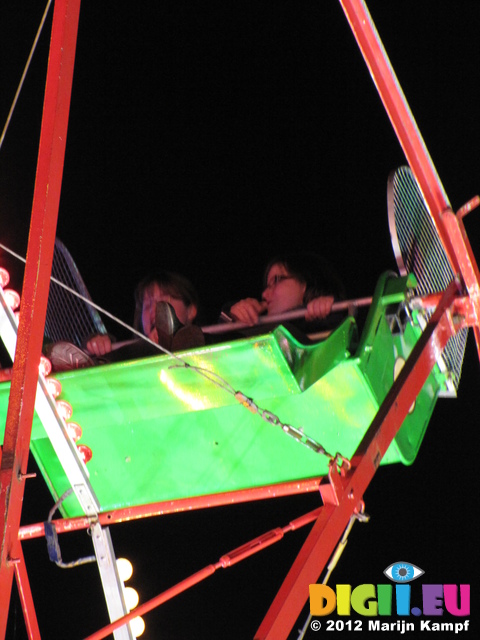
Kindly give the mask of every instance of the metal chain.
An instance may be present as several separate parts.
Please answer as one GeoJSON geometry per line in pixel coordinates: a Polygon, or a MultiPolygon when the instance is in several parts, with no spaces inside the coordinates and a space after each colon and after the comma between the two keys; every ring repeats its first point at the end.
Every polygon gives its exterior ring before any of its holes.
{"type": "Polygon", "coordinates": [[[258,413],[260,417],[273,426],[277,426],[281,427],[282,431],[293,438],[301,444],[317,453],[327,456],[330,460],[334,460],[336,457],[327,452],[323,446],[304,433],[302,428],[298,428],[288,424],[281,422],[278,416],[267,410],[261,409],[255,402],[240,391],[236,391],[235,397],[240,403],[254,414],[258,413]]]}
{"type": "MultiPolygon", "coordinates": [[[[323,446],[304,433],[303,429],[281,422],[278,416],[267,410],[259,408],[255,402],[240,391],[235,391],[228,381],[218,374],[200,366],[191,364],[182,357],[172,352],[161,345],[154,342],[137,330],[125,323],[105,309],[94,303],[55,278],[51,277],[52,281],[59,285],[120,325],[128,329],[139,338],[144,340],[164,354],[168,355],[178,363],[170,365],[169,369],[178,368],[188,368],[193,370],[198,374],[232,395],[244,406],[253,413],[258,413],[262,419],[274,426],[280,426],[283,431],[298,442],[316,453],[324,455],[331,460],[338,459],[339,454],[334,456],[327,452],[323,446]]],[[[0,247],[24,263],[26,259],[20,256],[4,245],[0,243],[0,247]]]]}

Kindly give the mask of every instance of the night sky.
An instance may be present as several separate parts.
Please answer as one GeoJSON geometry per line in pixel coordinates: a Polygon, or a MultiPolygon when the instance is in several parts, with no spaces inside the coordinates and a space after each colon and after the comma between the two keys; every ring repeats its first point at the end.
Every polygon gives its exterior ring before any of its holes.
{"type": "MultiPolygon", "coordinates": [[[[263,268],[271,256],[283,250],[308,249],[327,256],[342,275],[349,297],[370,296],[383,271],[396,268],[387,224],[386,183],[390,171],[406,161],[340,6],[335,0],[171,1],[135,3],[85,0],[82,4],[57,237],[70,249],[94,301],[124,321],[132,323],[134,286],[151,268],[177,269],[193,280],[201,294],[201,322],[215,322],[223,302],[260,294],[263,268]]],[[[476,516],[474,476],[479,370],[474,340],[470,335],[458,398],[439,400],[415,464],[380,469],[364,498],[370,523],[358,524],[330,584],[384,583],[383,570],[394,561],[408,561],[425,570],[425,582],[478,584],[473,521],[476,516]]],[[[474,0],[437,1],[373,0],[367,4],[454,211],[479,192],[480,121],[478,106],[480,4],[474,0]]],[[[110,528],[116,553],[130,557],[136,565],[132,585],[145,601],[247,541],[320,505],[318,496],[305,496],[159,518],[110,528]]],[[[222,572],[146,616],[145,640],[252,638],[308,532],[304,528],[255,557],[222,572]]],[[[50,26],[48,19],[0,154],[0,242],[25,256],[34,184],[50,26]]],[[[92,565],[65,572],[49,562],[44,539],[23,544],[42,638],[83,638],[108,622],[97,568],[92,565]]],[[[8,0],[0,9],[0,129],[5,121],[45,6],[37,0],[8,0]]],[[[53,503],[41,475],[27,482],[22,523],[45,520],[53,503]]],[[[87,532],[61,538],[64,560],[93,553],[87,532]]],[[[23,618],[15,595],[7,638],[24,640],[23,618]]],[[[480,242],[478,210],[464,221],[475,252],[480,242]]],[[[13,285],[20,289],[23,270],[10,256],[0,255],[13,274],[13,285]]],[[[129,334],[106,318],[107,329],[121,340],[129,334]]],[[[472,606],[471,629],[462,636],[475,634],[476,610],[472,606]]],[[[291,634],[305,622],[306,609],[291,634]]]]}

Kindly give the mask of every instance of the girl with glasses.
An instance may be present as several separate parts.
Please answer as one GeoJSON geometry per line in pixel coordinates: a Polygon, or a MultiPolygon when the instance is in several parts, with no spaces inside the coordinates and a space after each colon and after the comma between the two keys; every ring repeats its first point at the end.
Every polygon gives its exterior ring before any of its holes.
{"type": "Polygon", "coordinates": [[[254,327],[258,322],[259,316],[263,315],[267,316],[274,315],[299,308],[305,308],[305,321],[306,325],[320,321],[325,321],[330,315],[334,301],[345,297],[343,284],[333,268],[324,258],[313,253],[304,252],[300,253],[285,254],[277,256],[270,261],[265,269],[261,299],[247,298],[240,301],[223,310],[221,318],[226,321],[239,321],[254,327]]]}

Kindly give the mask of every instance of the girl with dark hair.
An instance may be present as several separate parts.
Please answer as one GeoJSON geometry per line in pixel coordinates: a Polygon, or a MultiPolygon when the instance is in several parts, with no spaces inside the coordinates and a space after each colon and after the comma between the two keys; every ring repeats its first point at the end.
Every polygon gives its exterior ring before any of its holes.
{"type": "MultiPolygon", "coordinates": [[[[203,345],[205,341],[201,328],[193,324],[197,315],[198,305],[198,296],[196,290],[188,279],[177,273],[161,270],[148,275],[136,286],[135,295],[134,329],[171,352],[203,345]]],[[[52,345],[48,352],[54,371],[61,371],[86,367],[111,362],[115,362],[154,355],[158,355],[159,351],[153,345],[139,337],[116,348],[108,334],[98,334],[87,339],[84,351],[71,343],[61,341],[52,345]]]]}
{"type": "Polygon", "coordinates": [[[167,302],[172,306],[178,319],[182,325],[190,325],[196,317],[198,309],[198,294],[189,280],[180,274],[162,270],[148,275],[138,284],[135,290],[135,303],[134,328],[158,343],[158,336],[156,328],[156,307],[158,302],[167,302]]]}
{"type": "MultiPolygon", "coordinates": [[[[135,297],[134,328],[154,342],[170,350],[179,350],[205,344],[201,329],[193,324],[198,312],[198,294],[191,282],[184,275],[164,270],[159,270],[148,275],[136,286],[134,297],[135,297]]],[[[152,345],[140,339],[119,349],[115,349],[108,335],[95,335],[86,342],[86,352],[97,357],[107,356],[108,361],[117,361],[151,355],[155,355],[159,353],[152,345]]]]}
{"type": "Polygon", "coordinates": [[[306,252],[280,255],[270,260],[265,270],[263,283],[264,287],[261,300],[253,298],[247,298],[232,305],[228,311],[222,313],[222,319],[227,320],[234,320],[246,323],[252,326],[258,323],[259,315],[274,315],[302,307],[306,308],[305,320],[307,323],[326,319],[330,314],[334,300],[345,298],[344,287],[339,277],[331,265],[325,259],[315,254],[306,252]]]}

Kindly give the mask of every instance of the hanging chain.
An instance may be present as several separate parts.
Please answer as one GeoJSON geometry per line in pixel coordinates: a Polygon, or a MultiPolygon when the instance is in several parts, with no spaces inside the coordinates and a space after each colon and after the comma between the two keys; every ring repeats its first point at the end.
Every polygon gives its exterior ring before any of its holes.
{"type": "MultiPolygon", "coordinates": [[[[282,422],[275,414],[258,406],[253,399],[247,397],[243,392],[235,390],[228,381],[218,374],[200,366],[191,364],[182,357],[172,352],[161,345],[154,342],[137,330],[122,321],[103,308],[99,306],[55,278],[51,277],[52,281],[59,285],[97,310],[122,326],[127,328],[139,338],[144,340],[164,354],[168,355],[178,363],[168,368],[189,368],[209,381],[232,395],[245,407],[253,413],[258,413],[262,419],[274,426],[278,426],[289,436],[316,453],[324,455],[330,460],[334,460],[339,468],[349,462],[337,453],[335,457],[326,451],[324,447],[313,439],[305,434],[302,429],[282,422]]],[[[0,243],[0,247],[21,261],[25,262],[24,258],[15,253],[7,247],[0,243]]]]}
{"type": "Polygon", "coordinates": [[[330,460],[334,460],[336,457],[327,452],[323,446],[304,433],[302,428],[298,428],[288,424],[281,422],[277,415],[267,410],[261,409],[255,402],[240,391],[236,391],[234,396],[240,403],[254,414],[258,413],[260,417],[273,426],[278,426],[287,434],[303,445],[317,453],[327,456],[330,460]]]}

